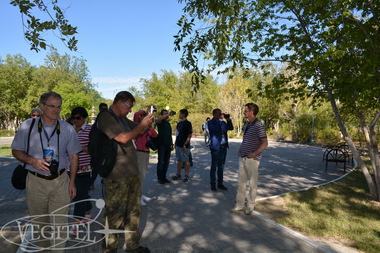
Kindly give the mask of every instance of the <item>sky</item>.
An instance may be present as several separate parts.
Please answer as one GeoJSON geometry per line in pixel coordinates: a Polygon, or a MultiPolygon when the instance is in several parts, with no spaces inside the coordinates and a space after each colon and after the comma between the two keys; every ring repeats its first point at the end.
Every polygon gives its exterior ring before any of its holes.
{"type": "MultiPolygon", "coordinates": [[[[179,28],[176,24],[182,13],[183,6],[174,0],[59,0],[59,6],[66,10],[65,14],[72,25],[78,27],[78,33],[76,37],[78,41],[78,50],[74,52],[67,49],[52,32],[44,34],[44,39],[58,49],[58,53],[62,55],[67,53],[72,56],[81,57],[85,59],[93,83],[98,85],[97,89],[106,99],[112,99],[117,91],[126,90],[132,86],[139,87],[141,78],[150,78],[153,73],[161,74],[161,70],[171,70],[177,73],[183,70],[180,65],[181,52],[174,52],[174,40],[173,36],[177,34],[179,28]]],[[[34,66],[44,65],[44,59],[49,50],[37,52],[30,50],[30,45],[24,40],[21,15],[17,7],[12,6],[8,1],[1,0],[0,5],[0,56],[3,60],[7,54],[13,55],[20,54],[24,57],[34,66]]]]}

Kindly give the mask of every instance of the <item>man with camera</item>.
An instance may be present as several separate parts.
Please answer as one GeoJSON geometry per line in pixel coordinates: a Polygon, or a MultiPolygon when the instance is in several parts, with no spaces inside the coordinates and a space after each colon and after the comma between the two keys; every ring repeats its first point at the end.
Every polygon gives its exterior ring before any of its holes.
{"type": "MultiPolygon", "coordinates": [[[[150,138],[157,138],[157,133],[153,127],[149,126],[148,128],[137,136],[135,140],[136,145],[137,157],[139,166],[139,170],[141,189],[142,194],[141,199],[141,205],[146,206],[145,201],[149,201],[151,198],[143,194],[144,185],[144,181],[147,171],[149,164],[150,148],[155,150],[155,147],[150,138]]],[[[133,121],[138,124],[142,121],[142,120],[149,112],[153,113],[157,111],[154,105],[149,105],[147,111],[141,110],[137,111],[134,115],[133,121]]]]}
{"type": "Polygon", "coordinates": [[[229,114],[222,114],[220,109],[217,108],[213,110],[213,118],[207,122],[210,138],[210,142],[209,146],[211,153],[211,160],[212,158],[210,173],[210,182],[212,191],[217,191],[216,184],[216,173],[218,177],[217,182],[217,187],[221,190],[227,190],[223,183],[223,174],[224,166],[226,158],[228,145],[228,137],[227,130],[233,130],[233,125],[229,114]],[[227,122],[223,121],[222,117],[224,117],[227,122]]]}
{"type": "Polygon", "coordinates": [[[160,144],[158,148],[157,178],[159,184],[171,183],[171,181],[167,179],[167,176],[166,176],[169,165],[171,152],[174,149],[172,137],[172,129],[169,120],[169,116],[172,116],[176,114],[176,112],[172,111],[169,114],[168,110],[163,109],[160,114],[160,117],[156,118],[156,123],[158,131],[158,135],[160,140],[160,144]]]}
{"type": "MultiPolygon", "coordinates": [[[[58,94],[54,92],[48,92],[40,96],[39,105],[42,111],[41,117],[36,119],[28,119],[22,123],[16,134],[12,144],[12,154],[18,160],[26,164],[25,168],[29,171],[26,182],[26,197],[29,215],[34,217],[41,216],[32,220],[39,232],[44,231],[42,224],[45,224],[47,228],[51,222],[53,227],[57,224],[67,224],[68,205],[71,199],[76,196],[75,180],[78,166],[78,154],[82,149],[78,139],[74,128],[66,122],[58,119],[62,108],[62,97],[58,94]],[[53,220],[49,220],[49,214],[57,214],[53,220]],[[70,167],[71,178],[65,172],[70,167]],[[29,148],[28,150],[28,137],[30,129],[29,148]],[[35,121],[32,128],[32,121],[35,121]]],[[[33,236],[40,239],[35,243],[40,246],[42,251],[50,246],[49,238],[60,239],[55,237],[47,238],[46,232],[33,236]]],[[[62,249],[64,245],[57,243],[56,239],[54,245],[62,249]]],[[[61,233],[60,238],[65,238],[61,233]]]]}
{"type": "MultiPolygon", "coordinates": [[[[103,179],[104,188],[105,210],[103,218],[103,225],[107,224],[111,230],[123,228],[126,232],[124,234],[126,252],[134,252],[147,253],[151,251],[148,248],[141,246],[139,242],[140,238],[139,225],[141,213],[141,188],[139,172],[139,167],[134,140],[138,135],[146,130],[151,125],[154,118],[152,112],[143,117],[138,125],[126,117],[131,112],[135,102],[134,96],[129,91],[119,91],[115,97],[113,103],[108,112],[101,113],[98,117],[98,124],[99,130],[118,143],[116,161],[111,173],[103,179]]],[[[119,233],[110,233],[105,241],[106,247],[103,252],[117,252],[119,244],[119,233]]]]}

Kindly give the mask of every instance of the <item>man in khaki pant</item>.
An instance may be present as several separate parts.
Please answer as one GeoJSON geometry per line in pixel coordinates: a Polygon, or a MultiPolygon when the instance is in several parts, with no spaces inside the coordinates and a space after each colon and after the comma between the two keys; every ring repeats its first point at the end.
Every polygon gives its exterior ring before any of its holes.
{"type": "Polygon", "coordinates": [[[245,104],[244,115],[248,120],[244,128],[243,140],[238,153],[239,157],[239,165],[238,188],[236,198],[236,205],[230,212],[235,212],[244,211],[245,215],[250,215],[254,209],[258,182],[258,170],[263,151],[268,145],[268,143],[264,125],[256,118],[260,108],[254,103],[245,104]],[[247,183],[249,188],[248,195],[246,193],[247,183]],[[247,197],[247,205],[245,208],[245,200],[247,197]]]}
{"type": "Polygon", "coordinates": [[[62,97],[58,94],[54,92],[48,92],[40,96],[39,105],[43,113],[40,117],[33,119],[28,119],[22,123],[16,134],[12,144],[12,153],[15,158],[26,164],[26,168],[29,172],[27,176],[26,187],[26,194],[28,211],[32,221],[34,233],[32,235],[30,249],[46,252],[51,249],[55,252],[64,252],[66,236],[65,232],[60,230],[65,226],[69,225],[67,219],[69,201],[76,196],[75,179],[78,163],[78,154],[82,149],[80,145],[74,128],[66,122],[58,119],[62,107],[62,97]],[[28,151],[28,135],[33,120],[35,120],[30,134],[28,151]],[[70,178],[65,171],[70,167],[70,178]],[[59,231],[60,235],[54,234],[52,230],[59,231]]]}

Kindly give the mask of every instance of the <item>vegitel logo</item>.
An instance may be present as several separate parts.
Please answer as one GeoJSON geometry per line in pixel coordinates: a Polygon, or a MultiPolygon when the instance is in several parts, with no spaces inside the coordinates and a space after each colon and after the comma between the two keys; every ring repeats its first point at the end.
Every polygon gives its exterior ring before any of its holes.
{"type": "Polygon", "coordinates": [[[88,199],[72,203],[55,211],[48,215],[44,215],[26,216],[9,222],[1,228],[1,236],[7,241],[20,247],[25,252],[39,252],[47,250],[66,250],[83,248],[100,243],[104,239],[107,246],[108,244],[108,235],[118,233],[122,234],[133,231],[115,230],[109,229],[107,216],[104,225],[96,220],[101,214],[105,204],[104,199],[88,199]],[[62,210],[68,208],[76,203],[84,202],[85,201],[91,201],[95,202],[95,206],[99,210],[95,218],[89,222],[76,224],[74,217],[70,215],[62,214],[62,210]],[[12,235],[17,232],[21,239],[21,243],[15,242],[12,235]],[[9,227],[16,228],[13,233],[9,233],[9,227]]]}

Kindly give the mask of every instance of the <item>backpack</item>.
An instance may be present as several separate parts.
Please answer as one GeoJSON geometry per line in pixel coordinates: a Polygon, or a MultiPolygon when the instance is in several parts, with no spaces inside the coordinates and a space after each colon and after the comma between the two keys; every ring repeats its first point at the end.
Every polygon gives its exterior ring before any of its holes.
{"type": "Polygon", "coordinates": [[[116,161],[118,143],[113,139],[109,139],[107,135],[98,128],[98,118],[101,113],[109,113],[114,116],[115,119],[119,122],[116,116],[108,111],[103,111],[99,113],[97,118],[90,131],[89,136],[89,140],[88,147],[91,158],[90,164],[94,171],[98,173],[101,177],[105,178],[111,173],[116,161]]]}

